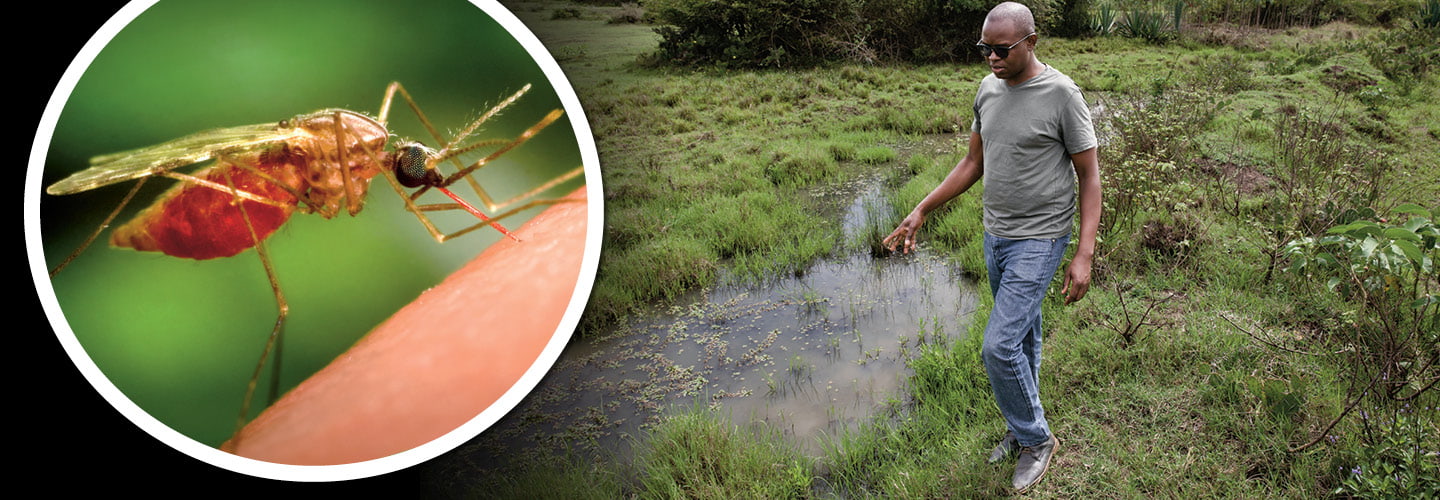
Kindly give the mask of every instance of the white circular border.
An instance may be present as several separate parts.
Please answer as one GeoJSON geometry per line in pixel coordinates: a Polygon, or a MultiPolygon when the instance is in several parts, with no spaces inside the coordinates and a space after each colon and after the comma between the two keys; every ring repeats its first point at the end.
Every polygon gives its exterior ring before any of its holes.
{"type": "Polygon", "coordinates": [[[586,179],[588,219],[584,254],[580,274],[567,309],[557,329],[537,360],[500,399],[468,422],[437,439],[404,452],[359,463],[324,466],[287,465],[249,459],[218,450],[183,435],[146,413],[120,392],[87,355],[61,311],[45,264],[39,227],[39,199],[46,156],[60,113],[80,78],[99,52],[119,31],[159,0],[136,0],[124,6],[95,33],[69,65],[47,103],[33,142],[24,187],[24,234],[30,268],[42,307],[63,348],[84,376],[112,406],[147,433],[186,455],[227,470],[262,478],[307,482],[339,481],[376,476],[408,468],[449,451],[480,434],[516,406],[543,378],[568,343],[588,298],[598,266],[603,213],[598,155],[591,131],[578,98],[556,61],[528,28],[496,0],[469,0],[508,31],[539,65],[560,99],[579,142],[586,179]]]}

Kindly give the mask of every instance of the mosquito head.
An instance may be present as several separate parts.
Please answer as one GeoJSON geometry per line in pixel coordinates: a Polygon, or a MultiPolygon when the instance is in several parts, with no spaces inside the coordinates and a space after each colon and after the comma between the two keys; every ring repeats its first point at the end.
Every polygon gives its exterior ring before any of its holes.
{"type": "Polygon", "coordinates": [[[428,168],[429,160],[436,152],[419,143],[411,142],[400,145],[395,154],[392,167],[399,182],[406,187],[417,187],[425,185],[434,186],[439,185],[443,180],[439,172],[432,168],[428,168]]]}

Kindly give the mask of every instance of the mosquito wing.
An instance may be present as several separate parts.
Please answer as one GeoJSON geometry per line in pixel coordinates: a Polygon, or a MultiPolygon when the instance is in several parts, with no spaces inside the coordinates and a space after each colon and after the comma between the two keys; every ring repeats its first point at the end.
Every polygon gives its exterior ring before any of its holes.
{"type": "Polygon", "coordinates": [[[144,148],[94,157],[90,161],[91,167],[76,173],[49,186],[45,192],[55,195],[76,193],[115,183],[141,178],[213,159],[219,154],[250,150],[285,141],[307,133],[299,127],[286,127],[276,123],[269,123],[208,130],[144,148]]]}

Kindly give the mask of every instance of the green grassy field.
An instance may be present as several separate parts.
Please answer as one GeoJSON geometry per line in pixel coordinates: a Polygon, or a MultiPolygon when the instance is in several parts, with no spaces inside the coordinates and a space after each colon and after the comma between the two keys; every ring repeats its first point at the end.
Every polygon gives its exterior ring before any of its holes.
{"type": "MultiPolygon", "coordinates": [[[[1435,489],[1440,399],[1433,388],[1437,319],[1394,320],[1330,291],[1323,275],[1289,272],[1288,240],[1324,233],[1345,210],[1368,207],[1395,222],[1405,218],[1391,211],[1408,201],[1434,213],[1440,206],[1440,106],[1435,73],[1405,73],[1370,55],[1388,32],[1379,28],[1334,23],[1314,28],[1277,30],[1228,26],[1191,26],[1180,40],[1159,45],[1115,37],[1070,40],[1041,38],[1038,57],[1075,78],[1094,107],[1101,133],[1106,206],[1094,286],[1083,302],[1067,307],[1047,298],[1046,364],[1041,377],[1049,421],[1063,445],[1045,481],[1028,495],[1040,498],[1152,497],[1313,498],[1339,490],[1383,496],[1384,474],[1435,489]],[[1411,328],[1401,352],[1418,378],[1390,386],[1390,399],[1362,396],[1378,377],[1359,355],[1380,323],[1411,328]],[[1408,462],[1386,454],[1403,447],[1421,450],[1408,462]]],[[[656,44],[649,26],[605,23],[616,10],[559,3],[510,2],[574,77],[600,147],[606,202],[605,252],[583,328],[594,331],[649,304],[726,276],[747,281],[797,271],[844,246],[836,221],[819,219],[796,192],[882,171],[897,221],[962,157],[972,95],[986,68],[961,64],[908,67],[843,65],[808,70],[719,72],[648,68],[637,64],[656,44]]],[[[984,456],[1005,431],[978,357],[981,320],[969,335],[949,346],[929,347],[911,366],[910,394],[860,430],[828,438],[823,456],[809,457],[756,423],[730,422],[703,409],[678,409],[674,418],[638,441],[635,461],[609,463],[563,456],[523,465],[513,474],[475,483],[455,461],[436,470],[439,484],[478,495],[538,497],[826,497],[947,498],[1007,495],[1011,465],[985,465],[984,456]]],[[[979,197],[971,192],[930,217],[921,238],[981,277],[979,197]]],[[[1436,293],[1432,267],[1390,285],[1436,293]]]]}

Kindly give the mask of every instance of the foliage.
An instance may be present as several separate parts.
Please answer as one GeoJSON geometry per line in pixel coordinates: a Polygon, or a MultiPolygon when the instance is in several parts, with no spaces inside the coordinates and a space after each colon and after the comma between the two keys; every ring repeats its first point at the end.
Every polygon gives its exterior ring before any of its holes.
{"type": "Polygon", "coordinates": [[[659,48],[661,56],[676,64],[710,63],[742,67],[791,66],[815,63],[828,57],[834,48],[824,37],[816,36],[818,26],[833,26],[847,22],[846,15],[854,4],[846,1],[836,5],[818,0],[752,0],[733,2],[714,0],[657,0],[647,5],[665,25],[654,30],[661,36],[659,48]]]}
{"type": "MultiPolygon", "coordinates": [[[[1433,347],[1440,317],[1440,293],[1436,291],[1435,264],[1440,258],[1440,228],[1431,219],[1430,211],[1416,204],[1406,204],[1397,208],[1395,212],[1411,215],[1404,224],[1393,224],[1385,221],[1355,220],[1332,228],[1321,238],[1300,238],[1288,244],[1285,253],[1293,261],[1287,271],[1296,272],[1311,266],[1334,272],[1327,282],[1328,288],[1344,296],[1363,298],[1362,307],[1383,314],[1378,320],[1387,326],[1411,317],[1422,342],[1428,337],[1433,347]],[[1408,308],[1414,314],[1404,314],[1408,308]]],[[[1348,210],[1341,220],[1375,215],[1372,210],[1348,210]]]]}
{"type": "Polygon", "coordinates": [[[1364,24],[1384,24],[1401,15],[1413,3],[1403,0],[1189,0],[1190,5],[1197,17],[1206,21],[1239,24],[1272,28],[1281,28],[1297,26],[1315,26],[1341,19],[1364,24]]]}
{"type": "MultiPolygon", "coordinates": [[[[1165,14],[1149,10],[1130,10],[1119,22],[1116,31],[1125,37],[1142,39],[1152,43],[1159,43],[1167,41],[1178,36],[1178,30],[1169,30],[1165,14]]],[[[1177,18],[1175,24],[1180,23],[1177,18]]]]}
{"type": "Polygon", "coordinates": [[[1334,221],[1335,212],[1326,208],[1339,205],[1370,206],[1379,199],[1378,185],[1385,173],[1386,165],[1376,152],[1360,145],[1349,144],[1346,140],[1348,133],[1342,123],[1324,114],[1283,105],[1273,119],[1275,147],[1274,172],[1286,215],[1280,219],[1293,218],[1293,226],[1272,216],[1276,229],[1285,231],[1296,230],[1306,234],[1315,234],[1328,228],[1334,221]]]}
{"type": "Polygon", "coordinates": [[[1415,21],[1415,26],[1418,28],[1432,30],[1440,29],[1440,0],[1426,0],[1415,21]]]}
{"type": "Polygon", "coordinates": [[[1047,5],[1043,2],[1036,6],[1033,2],[1025,2],[1035,12],[1038,31],[1052,37],[1080,37],[1094,34],[1091,28],[1092,8],[1092,0],[1061,0],[1047,5]]]}
{"type": "Polygon", "coordinates": [[[1342,466],[1338,469],[1344,478],[1340,487],[1335,490],[1335,494],[1351,495],[1358,498],[1440,498],[1440,454],[1436,448],[1440,435],[1434,428],[1436,408],[1407,405],[1395,411],[1392,418],[1382,421],[1378,418],[1365,418],[1378,421],[1366,428],[1374,430],[1364,435],[1363,444],[1349,469],[1342,466]]]}
{"type": "Polygon", "coordinates": [[[551,20],[572,19],[578,19],[582,18],[583,14],[580,9],[572,7],[565,8],[558,8],[552,11],[551,20]]]}
{"type": "MultiPolygon", "coordinates": [[[[1287,242],[1298,237],[1317,235],[1332,226],[1344,214],[1337,207],[1370,207],[1379,201],[1380,187],[1390,170],[1383,154],[1364,145],[1347,142],[1348,128],[1333,116],[1336,111],[1316,112],[1286,105],[1280,107],[1271,120],[1273,149],[1270,154],[1271,172],[1276,188],[1275,196],[1250,216],[1250,222],[1263,229],[1269,238],[1256,240],[1269,258],[1265,280],[1269,280],[1281,262],[1287,242]]],[[[1260,121],[1265,117],[1260,109],[1251,112],[1251,120],[1260,121]]]]}
{"type": "Polygon", "coordinates": [[[612,24],[631,23],[629,24],[644,22],[647,20],[647,14],[643,8],[637,3],[631,2],[627,2],[620,5],[619,10],[609,18],[608,23],[612,24]]]}
{"type": "MultiPolygon", "coordinates": [[[[868,64],[883,62],[950,62],[980,58],[970,45],[978,39],[983,21],[992,3],[978,0],[653,0],[645,5],[663,25],[655,30],[661,37],[657,60],[679,65],[713,65],[748,68],[812,66],[828,62],[847,61],[868,64]]],[[[1084,34],[1089,0],[1040,0],[1029,3],[1040,32],[1066,36],[1084,34]]]]}
{"type": "Polygon", "coordinates": [[[1131,229],[1137,214],[1151,210],[1166,212],[1182,208],[1192,203],[1193,187],[1184,179],[1179,165],[1186,163],[1195,155],[1196,135],[1187,132],[1203,128],[1231,102],[1206,91],[1183,89],[1148,97],[1127,96],[1111,103],[1108,118],[1100,123],[1100,135],[1109,137],[1110,144],[1100,149],[1102,167],[1102,183],[1109,194],[1103,198],[1102,232],[1111,235],[1131,229]]]}
{"type": "Polygon", "coordinates": [[[1178,34],[1182,28],[1182,20],[1186,7],[1186,2],[1183,0],[1174,0],[1172,4],[1172,19],[1174,32],[1178,34]]]}
{"type": "Polygon", "coordinates": [[[645,448],[637,458],[642,474],[642,498],[797,498],[808,495],[811,479],[810,464],[793,449],[785,445],[777,433],[757,436],[724,421],[698,405],[689,411],[672,417],[653,431],[645,441],[645,448]]]}
{"type": "Polygon", "coordinates": [[[1374,67],[1383,72],[1386,77],[1401,86],[1401,95],[1408,94],[1410,88],[1416,84],[1418,80],[1440,64],[1440,46],[1435,43],[1436,37],[1440,35],[1440,27],[1430,23],[1440,22],[1440,0],[1430,0],[1430,4],[1435,5],[1435,10],[1417,17],[1410,27],[1402,29],[1388,30],[1377,35],[1362,46],[1364,52],[1374,67]]]}
{"type": "Polygon", "coordinates": [[[991,6],[989,2],[973,0],[860,0],[862,6],[856,23],[858,39],[868,41],[881,61],[937,62],[944,61],[977,60],[978,55],[972,46],[979,37],[984,18],[991,6]]]}
{"type": "Polygon", "coordinates": [[[1087,28],[1090,33],[1101,36],[1106,36],[1114,33],[1117,14],[1112,4],[1108,2],[1102,2],[1098,7],[1095,12],[1091,14],[1087,21],[1087,28]]]}
{"type": "MultiPolygon", "coordinates": [[[[1327,430],[1365,399],[1375,402],[1383,409],[1395,409],[1404,415],[1413,403],[1425,402],[1440,379],[1440,283],[1436,274],[1436,262],[1440,260],[1440,227],[1433,222],[1431,211],[1414,203],[1397,207],[1396,213],[1410,216],[1403,224],[1376,217],[1369,209],[1348,211],[1342,220],[1350,220],[1329,230],[1324,238],[1300,238],[1286,245],[1285,252],[1292,262],[1286,271],[1327,278],[1327,287],[1350,301],[1357,310],[1345,314],[1347,325],[1337,330],[1335,340],[1344,344],[1338,355],[1347,358],[1352,401],[1327,430]]],[[[1409,455],[1394,456],[1385,432],[1367,437],[1368,445],[1353,475],[1346,480],[1345,487],[1359,493],[1382,492],[1389,488],[1416,484],[1413,474],[1427,475],[1432,485],[1437,475],[1433,466],[1427,472],[1405,469],[1409,455]]],[[[1408,435],[1400,435],[1400,448],[1410,448],[1423,443],[1408,435]]]]}
{"type": "Polygon", "coordinates": [[[1235,94],[1255,87],[1255,77],[1246,60],[1240,56],[1230,53],[1223,53],[1208,58],[1203,62],[1195,67],[1195,85],[1202,85],[1227,94],[1235,94]]]}

